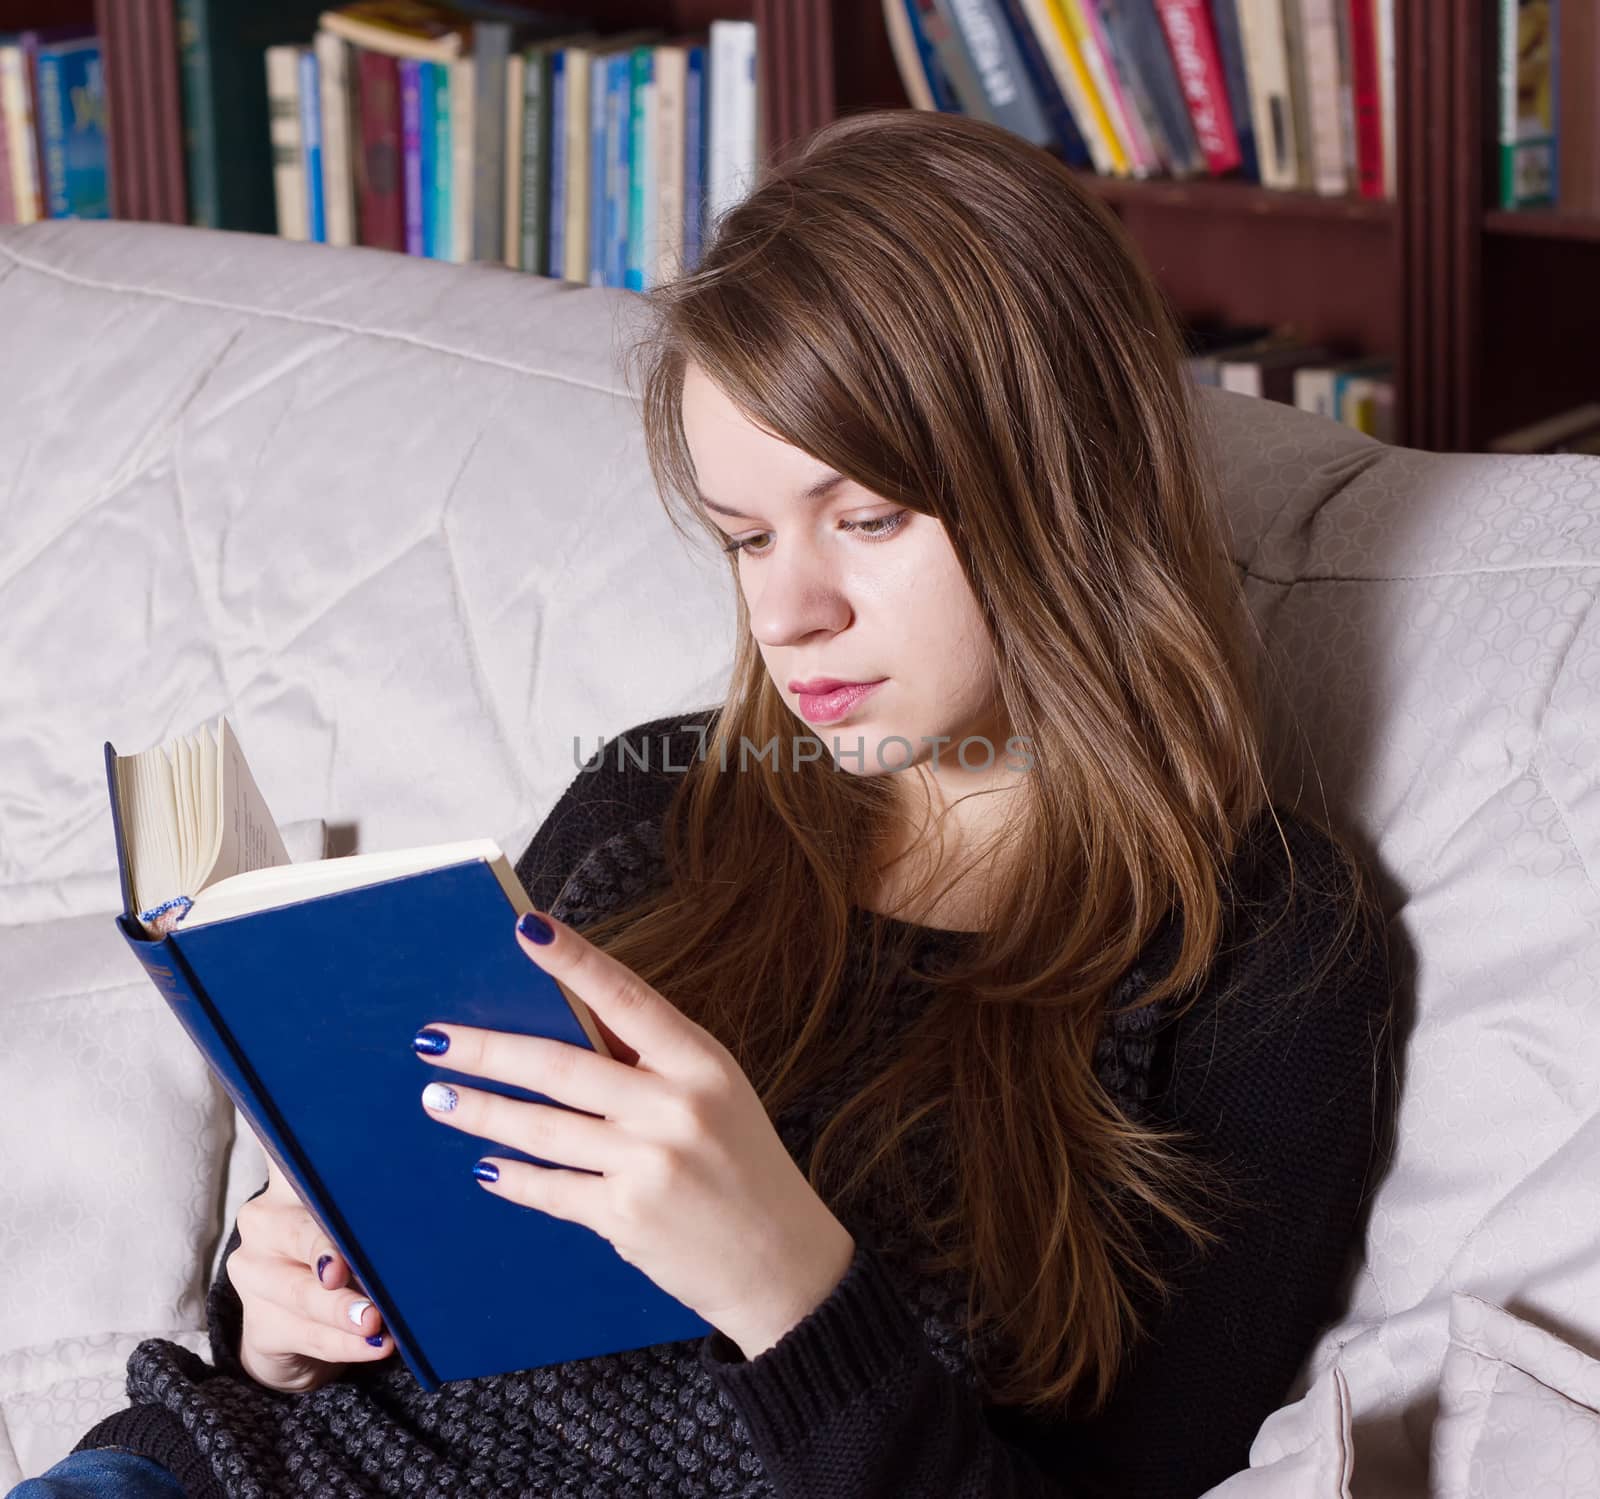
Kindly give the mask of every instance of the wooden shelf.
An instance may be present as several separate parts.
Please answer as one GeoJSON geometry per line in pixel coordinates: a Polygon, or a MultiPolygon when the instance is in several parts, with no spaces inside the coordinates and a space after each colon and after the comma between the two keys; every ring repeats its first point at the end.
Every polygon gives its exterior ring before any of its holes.
{"type": "Polygon", "coordinates": [[[1337,197],[1269,189],[1252,182],[1222,178],[1198,179],[1127,179],[1080,171],[1079,176],[1088,188],[1108,202],[1213,215],[1328,220],[1390,229],[1397,218],[1394,202],[1353,196],[1337,197]]]}
{"type": "Polygon", "coordinates": [[[1489,234],[1556,240],[1600,242],[1600,216],[1581,215],[1554,211],[1516,211],[1492,210],[1484,213],[1483,230],[1489,234]]]}

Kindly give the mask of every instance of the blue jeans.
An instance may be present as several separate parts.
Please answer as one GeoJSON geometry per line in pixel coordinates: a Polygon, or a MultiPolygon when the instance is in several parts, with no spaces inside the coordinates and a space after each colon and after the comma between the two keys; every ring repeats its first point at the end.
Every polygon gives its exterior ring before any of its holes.
{"type": "Polygon", "coordinates": [[[109,1447],[72,1453],[39,1476],[23,1480],[4,1499],[185,1499],[185,1492],[173,1473],[154,1461],[123,1448],[109,1447]]]}

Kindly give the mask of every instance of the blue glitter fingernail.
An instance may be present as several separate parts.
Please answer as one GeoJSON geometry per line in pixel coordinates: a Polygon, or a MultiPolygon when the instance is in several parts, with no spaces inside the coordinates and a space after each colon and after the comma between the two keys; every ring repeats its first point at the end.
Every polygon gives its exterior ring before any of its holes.
{"type": "Polygon", "coordinates": [[[486,1161],[478,1161],[473,1168],[473,1174],[477,1179],[488,1182],[494,1182],[498,1180],[500,1174],[498,1169],[493,1163],[486,1161]]]}

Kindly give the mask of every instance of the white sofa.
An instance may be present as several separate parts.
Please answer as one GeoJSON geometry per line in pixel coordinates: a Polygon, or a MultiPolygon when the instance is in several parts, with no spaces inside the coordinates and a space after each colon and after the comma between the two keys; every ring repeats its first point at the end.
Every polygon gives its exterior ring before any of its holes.
{"type": "MultiPolygon", "coordinates": [[[[122,1366],[141,1337],[168,1336],[204,1351],[203,1293],[238,1204],[265,1180],[260,1152],[123,946],[100,745],[131,752],[227,711],[299,857],[487,834],[517,853],[574,770],[574,743],[718,696],[730,654],[731,604],[720,558],[682,543],[659,509],[617,359],[639,299],[493,269],[172,227],[68,221],[0,231],[0,1466],[0,1490],[45,1468],[123,1397],[122,1366]]],[[[1523,1470],[1581,1485],[1600,1439],[1600,642],[1600,459],[1437,455],[1393,448],[1304,413],[1211,390],[1203,398],[1239,559],[1263,635],[1279,801],[1327,811],[1379,874],[1401,986],[1402,1100],[1396,1154],[1378,1189],[1343,1317],[1318,1341],[1287,1404],[1268,1421],[1230,1494],[1496,1495],[1523,1470]],[[1525,1419],[1565,1436],[1519,1437],[1525,1419]]]]}

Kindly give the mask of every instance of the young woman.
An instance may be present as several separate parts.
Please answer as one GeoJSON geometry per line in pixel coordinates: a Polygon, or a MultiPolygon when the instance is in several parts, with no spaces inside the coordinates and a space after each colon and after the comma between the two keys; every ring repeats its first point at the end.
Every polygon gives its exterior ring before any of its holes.
{"type": "Polygon", "coordinates": [[[821,130],[722,221],[698,270],[648,295],[658,317],[635,353],[650,462],[663,494],[724,547],[737,582],[740,649],[724,703],[636,728],[585,765],[518,863],[539,913],[506,936],[588,1002],[615,1055],[452,1025],[447,995],[416,1049],[461,1070],[543,1091],[570,1111],[435,1086],[439,1122],[582,1170],[543,1170],[487,1154],[482,1189],[589,1225],[716,1329],[708,1338],[419,1391],[331,1244],[277,1173],[241,1214],[210,1303],[214,1368],[168,1342],[143,1343],[129,1366],[131,1405],[82,1439],[80,1457],[127,1460],[128,1488],[175,1480],[190,1495],[370,1494],[914,1496],[1197,1495],[1236,1470],[1336,1307],[1391,1094],[1384,922],[1360,865],[1328,829],[1271,803],[1263,774],[1250,630],[1174,322],[1114,220],[1049,153],[966,117],[904,111],[856,115],[821,130]]]}

